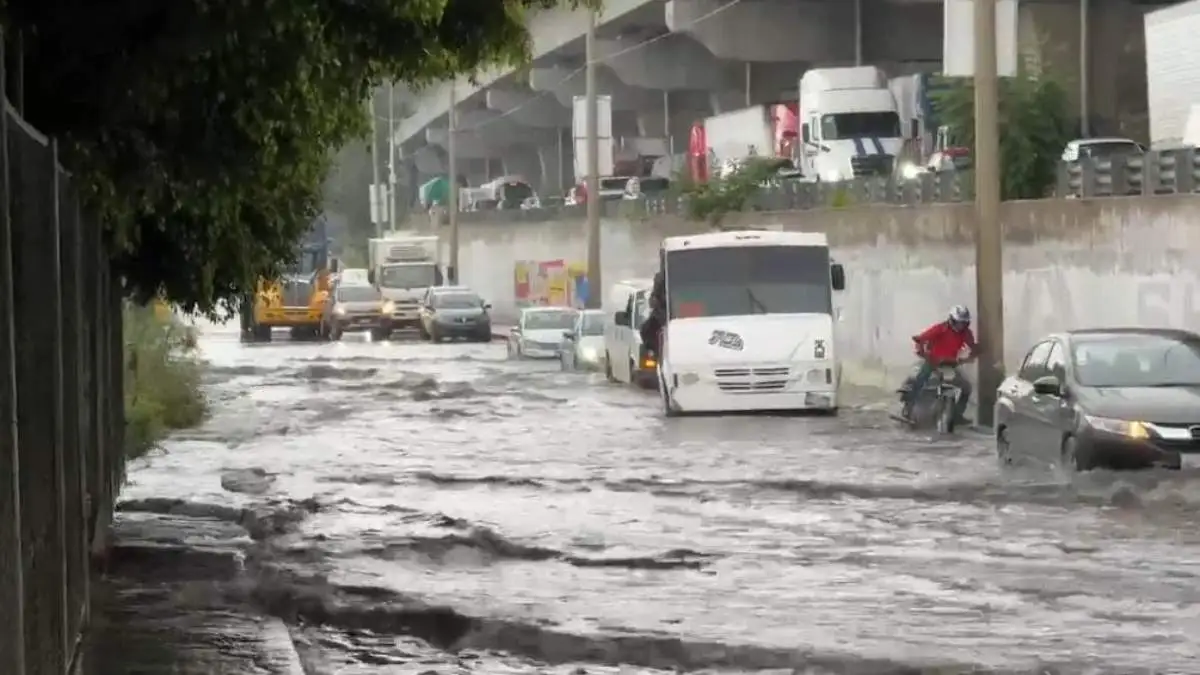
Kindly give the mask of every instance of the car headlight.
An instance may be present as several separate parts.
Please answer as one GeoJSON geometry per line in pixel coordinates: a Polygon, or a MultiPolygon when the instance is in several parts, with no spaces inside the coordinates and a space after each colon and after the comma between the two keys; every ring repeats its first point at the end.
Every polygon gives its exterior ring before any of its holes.
{"type": "Polygon", "coordinates": [[[380,310],[382,314],[392,314],[395,310],[395,303],[389,300],[383,303],[380,310]]]}
{"type": "Polygon", "coordinates": [[[830,170],[822,172],[821,177],[823,181],[830,182],[839,182],[843,180],[841,172],[837,170],[830,170]]]}
{"type": "Polygon", "coordinates": [[[900,166],[900,172],[903,179],[908,180],[912,180],[918,178],[922,172],[921,167],[911,162],[906,162],[900,166]]]}
{"type": "Polygon", "coordinates": [[[1151,436],[1149,428],[1144,422],[1106,418],[1084,415],[1086,422],[1094,429],[1133,439],[1147,439],[1151,436]]]}
{"type": "Polygon", "coordinates": [[[340,304],[334,306],[333,313],[336,315],[345,315],[346,311],[345,307],[340,304]]]}

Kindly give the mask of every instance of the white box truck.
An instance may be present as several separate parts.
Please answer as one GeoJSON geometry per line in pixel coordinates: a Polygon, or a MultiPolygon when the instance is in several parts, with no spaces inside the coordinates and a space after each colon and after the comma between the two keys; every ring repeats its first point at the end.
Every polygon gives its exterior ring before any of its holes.
{"type": "Polygon", "coordinates": [[[368,241],[368,254],[370,259],[369,280],[392,305],[391,330],[417,329],[419,322],[419,301],[428,287],[443,285],[444,277],[439,258],[438,237],[397,232],[390,232],[379,238],[373,238],[368,241]]]}

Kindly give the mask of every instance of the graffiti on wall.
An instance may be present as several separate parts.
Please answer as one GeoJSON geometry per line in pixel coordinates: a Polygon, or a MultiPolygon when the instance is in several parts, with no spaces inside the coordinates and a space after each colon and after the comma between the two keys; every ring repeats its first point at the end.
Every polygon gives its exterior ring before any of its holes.
{"type": "Polygon", "coordinates": [[[585,264],[556,259],[547,261],[518,261],[514,266],[514,296],[517,307],[548,306],[583,307],[589,292],[585,264]]]}

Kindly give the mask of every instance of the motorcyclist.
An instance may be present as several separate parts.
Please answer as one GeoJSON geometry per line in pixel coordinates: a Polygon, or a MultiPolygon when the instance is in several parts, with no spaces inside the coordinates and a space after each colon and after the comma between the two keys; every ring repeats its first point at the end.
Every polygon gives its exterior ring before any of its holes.
{"type": "Polygon", "coordinates": [[[964,348],[969,350],[968,361],[977,355],[978,348],[971,326],[971,315],[969,310],[961,305],[956,305],[949,311],[947,319],[931,326],[921,333],[913,337],[917,354],[921,359],[921,364],[911,379],[903,398],[904,403],[901,415],[905,420],[910,419],[913,406],[938,366],[953,364],[956,372],[956,383],[961,393],[955,413],[958,424],[970,424],[965,415],[971,392],[971,385],[959,368],[961,354],[964,348]]]}
{"type": "Polygon", "coordinates": [[[639,328],[642,343],[657,354],[659,350],[660,331],[665,322],[664,320],[666,308],[665,299],[665,280],[663,274],[660,270],[655,274],[652,289],[648,299],[649,313],[646,319],[639,328]]]}

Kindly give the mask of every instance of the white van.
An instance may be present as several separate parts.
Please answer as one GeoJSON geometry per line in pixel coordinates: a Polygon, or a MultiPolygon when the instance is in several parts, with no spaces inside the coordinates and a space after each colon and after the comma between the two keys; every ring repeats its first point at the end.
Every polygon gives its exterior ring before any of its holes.
{"type": "Polygon", "coordinates": [[[606,317],[605,330],[605,349],[606,373],[610,381],[620,382],[654,389],[657,384],[656,361],[643,350],[639,329],[649,312],[648,300],[653,286],[653,279],[637,279],[618,282],[611,288],[605,308],[606,317]]]}
{"type": "Polygon", "coordinates": [[[839,316],[834,295],[846,287],[843,267],[832,261],[826,235],[818,233],[739,231],[666,238],[662,244],[668,313],[659,370],[663,404],[667,415],[696,412],[803,410],[838,411],[840,373],[835,327],[839,316]]]}

